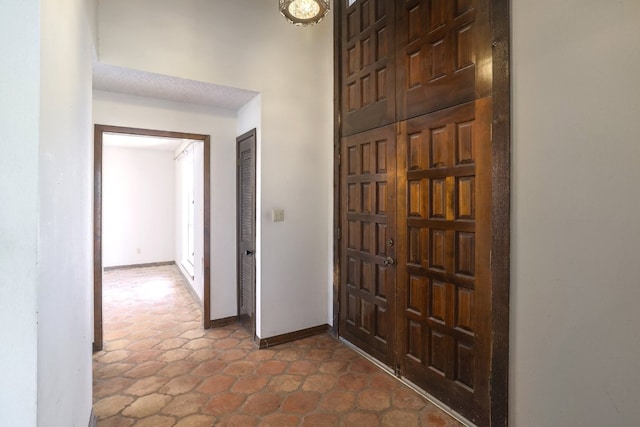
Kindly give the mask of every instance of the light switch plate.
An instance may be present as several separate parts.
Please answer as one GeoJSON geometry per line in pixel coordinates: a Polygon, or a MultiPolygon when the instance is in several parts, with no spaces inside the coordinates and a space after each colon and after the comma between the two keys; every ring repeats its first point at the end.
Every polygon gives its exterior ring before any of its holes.
{"type": "Polygon", "coordinates": [[[272,212],[272,221],[275,222],[280,222],[284,221],[284,209],[273,209],[272,212]]]}

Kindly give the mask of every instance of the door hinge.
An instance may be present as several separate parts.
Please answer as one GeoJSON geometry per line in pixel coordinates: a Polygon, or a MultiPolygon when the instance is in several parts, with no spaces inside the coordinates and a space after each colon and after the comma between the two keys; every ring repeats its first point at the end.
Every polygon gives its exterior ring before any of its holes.
{"type": "Polygon", "coordinates": [[[336,231],[336,236],[337,240],[341,240],[341,227],[338,227],[336,231]]]}
{"type": "Polygon", "coordinates": [[[401,376],[401,367],[400,363],[396,363],[394,370],[394,373],[396,377],[400,378],[401,376]]]}
{"type": "Polygon", "coordinates": [[[341,155],[339,152],[337,155],[337,164],[340,168],[341,164],[341,155]]]}

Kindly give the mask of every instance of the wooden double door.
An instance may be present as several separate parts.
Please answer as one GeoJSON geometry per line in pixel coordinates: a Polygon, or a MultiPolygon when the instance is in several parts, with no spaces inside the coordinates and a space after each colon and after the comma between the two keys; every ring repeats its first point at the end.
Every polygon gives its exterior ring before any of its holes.
{"type": "Polygon", "coordinates": [[[339,255],[340,277],[339,331],[340,335],[479,426],[506,424],[508,343],[508,185],[508,119],[502,114],[508,110],[508,77],[493,65],[496,59],[508,60],[492,51],[507,39],[500,39],[500,22],[508,21],[508,10],[494,10],[502,3],[488,0],[347,0],[336,8],[339,19],[335,35],[340,39],[338,56],[340,133],[339,156],[339,255]]]}

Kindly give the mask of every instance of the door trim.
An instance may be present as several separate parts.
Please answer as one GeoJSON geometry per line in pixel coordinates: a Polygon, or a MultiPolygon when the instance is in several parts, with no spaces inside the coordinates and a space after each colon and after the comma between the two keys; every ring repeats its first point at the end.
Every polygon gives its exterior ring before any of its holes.
{"type": "Polygon", "coordinates": [[[333,141],[333,156],[334,160],[333,183],[333,251],[332,313],[332,322],[330,332],[335,338],[339,338],[340,306],[341,254],[341,232],[340,228],[341,214],[340,204],[341,200],[340,181],[341,159],[341,135],[342,131],[341,122],[341,100],[340,95],[342,62],[341,54],[342,23],[340,18],[343,11],[343,2],[339,1],[334,3],[333,30],[334,34],[333,39],[334,72],[333,79],[334,102],[333,117],[334,124],[333,141]]]}
{"type": "Polygon", "coordinates": [[[93,206],[93,278],[94,300],[94,332],[93,351],[100,351],[103,347],[102,281],[102,165],[103,137],[104,133],[112,133],[198,140],[203,142],[203,188],[204,192],[203,199],[203,241],[204,273],[203,312],[203,326],[206,330],[211,327],[210,292],[210,179],[211,172],[210,167],[210,136],[206,135],[136,128],[95,124],[94,129],[94,171],[93,206]]]}
{"type": "Polygon", "coordinates": [[[257,132],[255,128],[236,138],[236,244],[237,266],[237,316],[239,321],[241,314],[241,301],[240,299],[242,282],[241,271],[242,258],[240,254],[241,236],[240,200],[241,192],[240,161],[240,144],[248,140],[253,139],[252,149],[254,157],[253,162],[254,169],[253,173],[254,181],[252,186],[253,194],[253,201],[254,217],[252,235],[253,233],[253,245],[254,249],[253,262],[253,268],[254,272],[253,276],[252,287],[253,300],[252,305],[251,327],[250,334],[255,343],[259,345],[259,341],[256,335],[256,279],[255,275],[256,271],[256,250],[255,246],[256,240],[256,223],[257,219],[256,206],[256,197],[257,193],[256,188],[256,158],[257,132]]]}
{"type": "Polygon", "coordinates": [[[510,28],[510,0],[491,0],[491,34],[493,42],[493,59],[492,64],[493,112],[491,132],[492,136],[492,183],[491,232],[492,236],[490,269],[491,277],[493,315],[491,329],[493,334],[491,368],[492,375],[489,386],[491,391],[490,416],[490,425],[508,425],[509,339],[510,249],[510,211],[511,189],[510,185],[511,133],[510,28]]]}

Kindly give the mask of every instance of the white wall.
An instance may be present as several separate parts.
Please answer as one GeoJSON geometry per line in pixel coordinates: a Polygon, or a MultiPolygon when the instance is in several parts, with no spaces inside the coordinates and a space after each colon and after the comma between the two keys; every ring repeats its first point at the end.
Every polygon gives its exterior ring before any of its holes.
{"type": "MultiPolygon", "coordinates": [[[[175,224],[174,217],[175,204],[173,151],[107,146],[103,146],[103,267],[174,261],[175,236],[174,231],[175,224]]],[[[108,133],[104,138],[103,143],[110,141],[108,133]]]]}
{"type": "Polygon", "coordinates": [[[0,387],[0,425],[35,425],[37,410],[37,293],[38,282],[37,259],[38,219],[37,213],[38,193],[39,102],[40,50],[39,4],[35,2],[0,1],[0,58],[12,58],[0,62],[0,148],[3,154],[0,158],[0,272],[0,387]]]}
{"type": "Polygon", "coordinates": [[[88,2],[69,0],[61,7],[50,2],[0,2],[0,35],[0,138],[3,154],[0,158],[0,325],[0,425],[23,426],[82,426],[88,424],[91,405],[91,316],[90,138],[91,38],[85,7],[88,2]]]}
{"type": "Polygon", "coordinates": [[[332,188],[331,164],[332,160],[333,90],[332,16],[314,27],[300,28],[287,23],[278,12],[276,2],[246,0],[210,2],[187,0],[182,2],[142,0],[135,2],[112,0],[100,2],[100,62],[261,92],[258,195],[260,210],[257,215],[260,226],[260,245],[257,249],[260,274],[257,278],[261,320],[257,332],[260,337],[267,337],[330,322],[328,303],[332,280],[327,267],[332,259],[329,235],[332,227],[329,206],[332,188]],[[277,207],[285,209],[285,222],[275,223],[270,222],[270,210],[277,207]]]}
{"type": "MultiPolygon", "coordinates": [[[[204,222],[204,193],[203,184],[204,162],[204,142],[195,140],[182,144],[174,154],[178,157],[174,163],[175,185],[175,259],[177,264],[197,296],[202,307],[204,299],[204,222]],[[194,230],[194,259],[193,272],[189,271],[184,265],[186,248],[185,250],[186,231],[184,225],[187,220],[184,212],[185,208],[183,204],[186,197],[183,190],[183,179],[184,169],[187,161],[193,163],[189,169],[193,174],[194,230]],[[183,152],[188,147],[192,155],[188,161],[183,152]]],[[[227,293],[234,293],[230,287],[224,287],[227,293]]],[[[218,293],[221,286],[217,285],[218,293]]]]}
{"type": "Polygon", "coordinates": [[[91,375],[91,167],[90,122],[91,100],[91,60],[90,1],[68,0],[63,5],[50,2],[20,2],[0,0],[0,105],[0,205],[0,371],[0,426],[88,426],[92,400],[91,375]]]}
{"type": "MultiPolygon", "coordinates": [[[[213,320],[237,315],[236,290],[236,256],[231,242],[235,242],[235,166],[236,112],[198,105],[178,103],[100,91],[94,91],[93,104],[93,123],[190,133],[211,135],[211,316],[213,320]]],[[[197,282],[194,286],[198,289],[202,286],[197,282]]],[[[196,253],[196,263],[200,259],[196,253]]]]}
{"type": "Polygon", "coordinates": [[[512,267],[510,383],[511,424],[517,426],[637,426],[640,419],[640,335],[637,328],[640,323],[638,263],[640,251],[640,126],[640,4],[637,0],[595,1],[512,0],[513,69],[513,118],[512,267]]]}
{"type": "Polygon", "coordinates": [[[92,189],[91,98],[91,73],[92,41],[88,6],[90,2],[81,0],[67,0],[63,2],[40,2],[41,45],[38,180],[38,289],[37,310],[38,320],[37,407],[38,426],[84,426],[88,424],[92,401],[92,364],[91,353],[92,331],[92,238],[91,193],[92,189]]]}
{"type": "MultiPolygon", "coordinates": [[[[194,197],[194,213],[195,217],[194,226],[194,281],[191,283],[202,304],[204,300],[204,190],[203,186],[204,182],[204,142],[197,142],[193,144],[194,164],[194,181],[193,185],[194,197]]],[[[231,286],[236,283],[230,280],[224,283],[219,283],[211,280],[212,298],[218,301],[223,298],[230,298],[235,297],[235,287],[231,286]]],[[[210,264],[212,269],[221,269],[220,260],[212,258],[210,264]]],[[[220,230],[220,226],[211,226],[211,234],[214,238],[218,237],[220,230]]],[[[215,242],[216,254],[221,252],[221,242],[215,242]]],[[[226,260],[236,260],[226,252],[224,258],[226,260]]],[[[213,188],[212,193],[216,193],[224,184],[213,188]]],[[[223,196],[229,189],[228,184],[222,191],[223,196]]],[[[235,276],[227,270],[229,277],[235,276]]],[[[218,318],[212,313],[211,319],[218,318]]],[[[211,241],[210,246],[215,245],[211,241]]],[[[215,275],[218,279],[221,276],[215,275]]]]}

